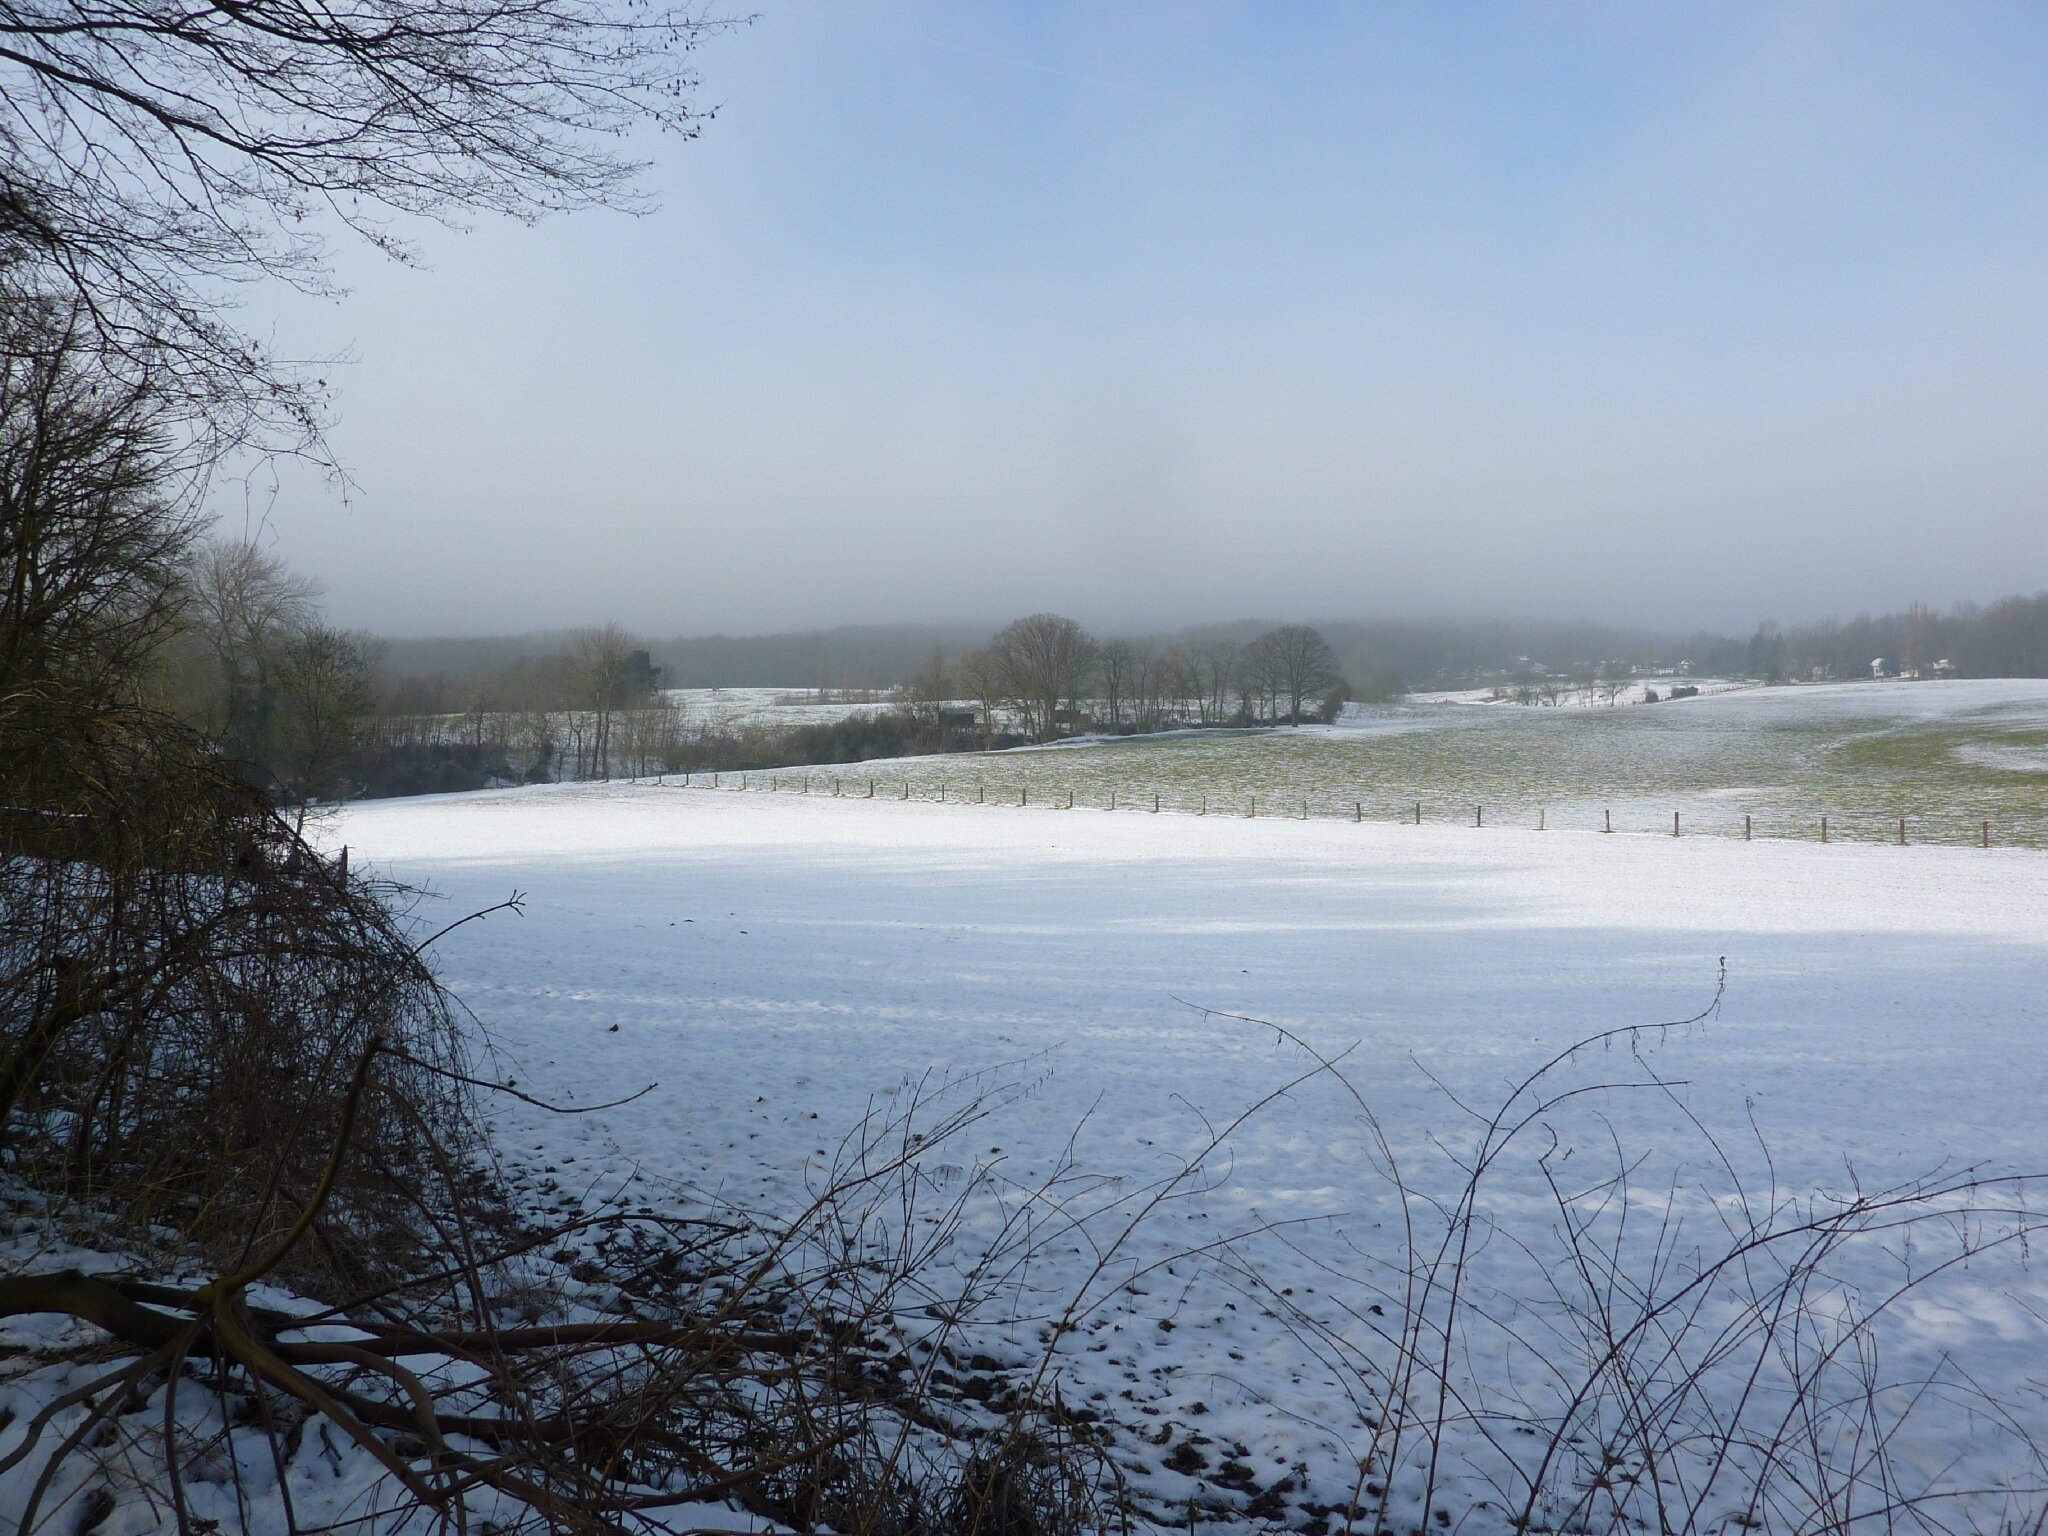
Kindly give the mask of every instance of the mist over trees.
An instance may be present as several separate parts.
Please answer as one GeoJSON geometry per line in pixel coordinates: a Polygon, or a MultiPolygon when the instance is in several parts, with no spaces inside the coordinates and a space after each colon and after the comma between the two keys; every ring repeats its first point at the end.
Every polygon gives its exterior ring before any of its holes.
{"type": "MultiPolygon", "coordinates": [[[[1559,659],[1627,655],[1650,666],[1706,657],[1717,649],[1740,659],[1742,640],[1727,636],[1672,637],[1583,625],[1520,621],[1454,622],[1314,620],[1338,660],[1338,670],[1359,700],[1387,698],[1405,688],[1444,685],[1492,669],[1511,667],[1521,655],[1559,659]]],[[[670,688],[765,687],[819,691],[893,689],[923,670],[934,648],[953,658],[985,645],[1001,624],[917,624],[860,626],[751,636],[642,637],[670,688]]],[[[388,695],[404,692],[421,707],[457,708],[456,695],[474,679],[518,667],[521,658],[552,654],[572,643],[568,630],[491,637],[429,639],[379,637],[377,669],[380,689],[388,695]]],[[[1208,719],[1225,718],[1234,708],[1216,674],[1233,672],[1237,651],[1276,625],[1247,619],[1158,631],[1111,634],[1103,643],[1133,647],[1137,658],[1180,651],[1200,676],[1189,692],[1204,695],[1208,719]]]]}
{"type": "Polygon", "coordinates": [[[1939,662],[1949,662],[1956,676],[2048,677],[2048,592],[2030,597],[2012,596],[1984,605],[1962,605],[1942,614],[1920,603],[1898,613],[1800,624],[1781,629],[1774,621],[1761,624],[1744,649],[1744,670],[1751,676],[1773,680],[1849,679],[1870,677],[1873,663],[1882,661],[1888,670],[1928,672],[1939,662]]]}
{"type": "Polygon", "coordinates": [[[1566,692],[1614,704],[1638,674],[1677,670],[1767,682],[1865,678],[1879,656],[1893,672],[1948,661],[1957,675],[2048,673],[2047,600],[2018,598],[1941,615],[1921,606],[1896,615],[1782,629],[1767,622],[1746,640],[1708,633],[1662,638],[1574,625],[1258,624],[1247,622],[1100,639],[1068,616],[1036,613],[989,631],[918,625],[685,641],[648,640],[611,623],[521,638],[392,642],[335,630],[320,616],[317,587],[253,544],[194,544],[177,580],[161,658],[152,671],[165,700],[272,793],[302,800],[482,788],[485,784],[816,764],[1011,745],[1088,731],[1110,734],[1283,724],[1330,718],[1338,703],[1390,701],[1410,687],[1492,687],[1527,703],[1555,703],[1566,692]],[[693,716],[671,689],[778,686],[787,697],[869,705],[860,716],[796,729],[759,722],[736,728],[693,716]],[[759,683],[802,661],[816,682],[759,683]],[[722,684],[678,682],[675,655],[699,678],[725,678],[722,684]]]}
{"type": "Polygon", "coordinates": [[[983,646],[966,651],[956,661],[954,695],[972,701],[986,745],[993,742],[999,713],[1014,722],[1021,737],[1038,743],[1082,731],[1130,734],[1176,728],[1328,721],[1351,693],[1335,653],[1316,628],[1290,624],[1259,633],[1243,644],[1224,635],[1189,641],[1122,637],[1100,642],[1069,617],[1042,612],[1011,622],[983,646]]]}
{"type": "Polygon", "coordinates": [[[46,708],[56,717],[124,710],[131,727],[193,736],[256,794],[285,803],[339,794],[356,724],[371,704],[367,643],[321,622],[317,587],[253,544],[202,540],[203,521],[193,508],[190,444],[171,402],[124,370],[109,371],[96,329],[73,301],[0,305],[0,691],[0,704],[34,720],[46,708]]]}

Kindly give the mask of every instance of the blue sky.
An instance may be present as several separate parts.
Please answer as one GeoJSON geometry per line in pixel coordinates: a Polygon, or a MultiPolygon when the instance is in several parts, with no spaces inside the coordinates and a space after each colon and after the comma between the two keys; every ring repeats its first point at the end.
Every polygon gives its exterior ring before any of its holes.
{"type": "Polygon", "coordinates": [[[337,619],[400,634],[498,631],[616,617],[651,634],[1065,610],[1108,632],[1203,618],[1526,613],[1721,627],[2048,587],[2048,7],[1976,5],[983,5],[778,4],[701,48],[702,100],[720,109],[697,141],[647,141],[657,213],[421,235],[426,271],[343,250],[344,302],[265,299],[287,347],[350,351],[334,444],[361,486],[345,503],[311,476],[224,512],[230,529],[259,514],[281,554],[325,579],[337,619]]]}

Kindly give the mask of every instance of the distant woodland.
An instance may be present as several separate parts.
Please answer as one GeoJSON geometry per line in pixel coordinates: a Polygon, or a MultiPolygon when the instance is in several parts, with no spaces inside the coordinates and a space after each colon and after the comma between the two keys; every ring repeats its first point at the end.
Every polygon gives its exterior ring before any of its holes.
{"type": "MultiPolygon", "coordinates": [[[[1005,627],[920,624],[848,627],[752,636],[633,636],[616,625],[463,640],[344,637],[360,685],[340,691],[358,712],[333,765],[308,761],[301,731],[294,758],[273,763],[244,727],[237,738],[279,780],[332,793],[384,794],[477,788],[487,783],[838,762],[1009,745],[1084,730],[1114,733],[1264,724],[1327,717],[1343,700],[1382,701],[1416,689],[1687,671],[1771,682],[1850,680],[1924,670],[1959,676],[2048,676],[2048,593],[1937,613],[1930,608],[1783,627],[1767,621],[1746,638],[1710,632],[1665,635],[1593,624],[1511,620],[1459,623],[1330,621],[1285,627],[1249,620],[1130,635],[1094,636],[1056,615],[1035,615],[1005,627]],[[728,728],[693,719],[667,696],[670,689],[775,688],[816,700],[854,700],[885,706],[842,721],[781,728],[728,728]],[[1276,660],[1274,636],[1309,634],[1320,650],[1276,660]],[[1023,630],[1058,621],[1036,639],[1059,654],[1030,660],[1023,630]]],[[[216,631],[210,650],[218,675],[191,696],[238,699],[249,718],[290,723],[306,711],[286,698],[269,707],[249,679],[269,677],[282,689],[300,675],[285,666],[227,660],[216,631]]],[[[299,621],[331,635],[302,607],[299,621]]]]}
{"type": "Polygon", "coordinates": [[[1839,621],[1831,619],[1781,630],[1774,623],[1761,624],[1744,650],[1738,671],[1770,682],[1868,677],[1879,662],[1886,673],[1929,672],[1944,660],[1958,677],[2048,677],[2048,592],[2030,597],[2009,597],[1983,606],[1965,605],[1943,614],[1919,604],[1901,613],[1839,621]]]}
{"type": "Polygon", "coordinates": [[[148,695],[192,727],[255,787],[285,803],[482,788],[489,784],[830,763],[1006,746],[1071,734],[1258,726],[1331,718],[1344,701],[1388,701],[1410,690],[1494,686],[1540,703],[1568,679],[1617,680],[1677,671],[1787,683],[1903,676],[2048,676],[2048,593],[1939,612],[1929,608],[1782,627],[1767,621],[1746,638],[1705,632],[1672,636],[1582,623],[1333,621],[1279,626],[1252,620],[1098,637],[1062,615],[1038,614],[1000,626],[900,624],[748,636],[639,637],[614,624],[488,638],[390,639],[337,629],[323,616],[318,585],[249,544],[201,541],[188,524],[161,551],[147,662],[134,669],[148,695]],[[727,725],[684,708],[673,691],[772,687],[802,699],[871,705],[843,719],[792,726],[727,725]]]}
{"type": "MultiPolygon", "coordinates": [[[[1531,661],[1557,671],[1622,659],[1646,671],[1668,670],[1685,661],[1703,675],[1770,677],[1774,665],[1781,680],[1808,679],[1816,666],[1837,680],[1869,676],[1869,662],[1880,657],[1915,668],[1950,658],[1961,676],[2048,676],[2048,593],[1938,611],[1921,604],[1898,613],[1782,626],[1767,620],[1749,637],[1704,631],[1671,634],[1586,623],[1510,619],[1456,622],[1315,620],[1353,685],[1391,678],[1398,689],[1476,685],[1531,661]]],[[[840,627],[769,634],[649,637],[639,641],[671,688],[770,687],[819,691],[893,689],[926,668],[935,649],[951,656],[985,643],[994,625],[902,624],[840,627]]],[[[375,673],[381,695],[442,699],[487,677],[516,673],[524,663],[573,648],[571,631],[462,639],[377,639],[375,673]]],[[[1126,636],[1163,652],[1221,640],[1250,641],[1271,623],[1248,619],[1126,636]]]]}

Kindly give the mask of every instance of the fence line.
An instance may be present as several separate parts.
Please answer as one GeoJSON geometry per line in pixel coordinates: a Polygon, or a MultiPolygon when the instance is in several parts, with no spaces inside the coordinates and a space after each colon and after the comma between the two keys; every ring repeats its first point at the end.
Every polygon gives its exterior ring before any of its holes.
{"type": "MultiPolygon", "coordinates": [[[[2040,847],[2048,844],[2048,815],[2039,828],[2018,828],[1994,845],[1992,819],[1938,818],[1872,812],[1852,813],[1852,819],[1866,827],[1866,836],[1843,838],[1840,812],[1781,818],[1782,832],[1759,829],[1755,812],[1743,813],[1739,833],[1731,820],[1725,831],[1703,830],[1699,821],[1688,823],[1673,809],[1667,837],[1704,836],[1724,839],[1870,843],[2040,847]],[[1972,835],[1940,835],[1965,829],[1972,835]],[[1882,826],[1883,832],[1869,835],[1871,826],[1882,826]]],[[[1017,801],[989,800],[987,780],[974,779],[971,800],[964,785],[947,777],[921,787],[912,776],[897,781],[895,800],[958,806],[1011,805],[1011,809],[1092,810],[1123,814],[1176,814],[1200,817],[1211,814],[1208,791],[1190,791],[1178,806],[1156,789],[1131,793],[1125,786],[1108,785],[1099,804],[1082,800],[1075,789],[1041,791],[1035,805],[1030,782],[1017,784],[1017,801]]],[[[878,782],[875,777],[747,771],[737,776],[719,773],[656,777],[657,786],[734,793],[796,793],[874,799],[878,782]]],[[[1311,796],[1280,802],[1268,796],[1263,811],[1259,794],[1247,792],[1241,819],[1326,820],[1423,825],[1430,802],[1416,799],[1368,817],[1363,799],[1331,800],[1323,811],[1314,810],[1311,796]]],[[[1489,823],[1485,803],[1474,803],[1470,825],[1475,829],[1550,831],[1547,805],[1535,806],[1533,823],[1504,821],[1498,811],[1489,823]]],[[[1599,824],[1577,829],[1615,833],[1612,808],[1602,808],[1599,824]]]]}

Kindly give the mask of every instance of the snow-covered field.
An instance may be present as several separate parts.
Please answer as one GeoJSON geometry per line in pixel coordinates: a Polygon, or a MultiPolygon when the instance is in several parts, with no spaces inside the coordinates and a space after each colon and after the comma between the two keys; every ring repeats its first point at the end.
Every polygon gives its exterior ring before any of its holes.
{"type": "Polygon", "coordinates": [[[873,692],[850,695],[799,688],[740,687],[671,689],[664,696],[681,709],[688,723],[725,731],[755,727],[783,728],[830,723],[857,715],[873,713],[889,707],[886,693],[873,692]]]}
{"type": "MultiPolygon", "coordinates": [[[[1598,1217],[1581,1249],[1605,1244],[1635,1278],[1671,1277],[1742,1230],[1735,1210],[1878,1189],[1935,1171],[2048,1169],[2048,855],[2027,850],[1860,846],[1120,813],[703,791],[645,784],[531,789],[356,806],[329,833],[385,873],[432,890],[431,924],[525,891],[526,913],[463,926],[437,946],[445,976],[491,1031],[523,1087],[589,1104],[661,1084],[628,1106],[567,1120],[507,1107],[497,1123],[506,1154],[568,1190],[604,1189],[637,1170],[644,1199],[789,1212],[876,1098],[937,1070],[990,1097],[988,1118],[931,1156],[933,1177],[970,1191],[968,1220],[933,1272],[965,1274],[1010,1208],[1069,1166],[1116,1182],[1060,1186],[1096,1216],[1078,1230],[1047,1219],[1022,1288],[980,1318],[976,1347],[1019,1370],[1040,1358],[1069,1299],[1083,1305],[1051,1356],[1064,1400],[1110,1408],[1154,1432],[1117,1453],[1155,1510],[1231,1506],[1281,1481],[1290,1523],[1393,1482],[1392,1516],[1413,1525],[1433,1446],[1379,1439],[1408,1291],[1397,1277],[1431,1254],[1480,1133],[1472,1117],[1575,1039],[1708,1011],[1725,956],[1727,992],[1710,1018],[1674,1031],[1628,1033],[1563,1063],[1549,1091],[1632,1083],[1556,1101],[1492,1165],[1481,1189],[1449,1373],[1461,1405],[1446,1419],[1433,1505],[1462,1530],[1505,1529],[1519,1415],[1540,1427],[1597,1354],[1557,1198],[1598,1217]],[[1203,1167],[1115,1246],[1143,1193],[1198,1158],[1203,1167]],[[1271,1021],[1342,1069],[1313,1077],[1301,1043],[1232,1014],[1271,1021]],[[1293,1082],[1211,1151],[1214,1133],[1293,1082]]],[[[2044,1508],[2027,1437],[2048,1441],[2048,1281],[1996,1219],[1961,1221],[1843,1250],[1813,1292],[1835,1324],[1971,1243],[1976,1255],[1893,1307],[1873,1381],[1944,1385],[1871,1391],[1868,1434],[1904,1413],[1890,1446],[1911,1477],[1973,1492],[1952,1527],[1986,1529],[2044,1508]]],[[[1763,1465],[1755,1447],[1738,1454],[1700,1528],[1748,1518],[1734,1488],[1763,1465]]],[[[1716,1292],[1701,1327],[1733,1326],[1740,1298],[1716,1292]]],[[[1628,1287],[1607,1285],[1609,1313],[1628,1311],[1628,1287]]],[[[1643,1476],[1590,1463],[1572,1477],[1643,1476]]]]}
{"type": "Polygon", "coordinates": [[[1572,685],[1561,679],[1545,679],[1557,686],[1554,697],[1544,689],[1531,688],[1530,701],[1519,704],[1507,687],[1494,687],[1448,690],[1419,690],[1405,695],[1406,703],[1418,705],[1474,705],[1579,709],[1624,707],[1645,703],[1652,691],[1665,701],[1673,687],[1691,687],[1698,697],[1760,686],[1745,680],[1662,674],[1628,680],[1610,699],[1605,685],[1572,685]]]}

